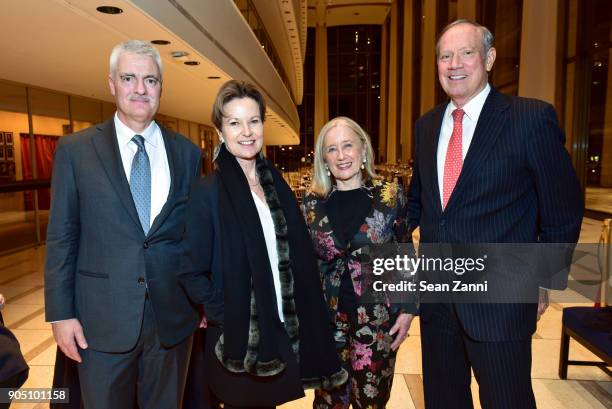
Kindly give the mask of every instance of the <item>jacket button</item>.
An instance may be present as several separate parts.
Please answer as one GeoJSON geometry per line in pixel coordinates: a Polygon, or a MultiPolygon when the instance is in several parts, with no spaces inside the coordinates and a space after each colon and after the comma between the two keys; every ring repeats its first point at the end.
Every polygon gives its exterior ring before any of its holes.
{"type": "Polygon", "coordinates": [[[149,242],[145,240],[143,244],[143,248],[146,249],[150,248],[149,247],[149,242]]]}
{"type": "Polygon", "coordinates": [[[445,219],[441,219],[440,222],[440,226],[444,226],[446,222],[446,221],[445,219]]]}
{"type": "Polygon", "coordinates": [[[137,279],[138,284],[142,285],[143,283],[144,285],[145,281],[144,277],[138,277],[138,281],[137,279]]]}

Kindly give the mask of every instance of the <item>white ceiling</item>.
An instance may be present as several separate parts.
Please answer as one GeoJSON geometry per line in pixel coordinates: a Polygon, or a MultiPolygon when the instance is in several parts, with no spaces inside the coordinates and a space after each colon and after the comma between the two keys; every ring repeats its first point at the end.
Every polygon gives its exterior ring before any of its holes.
{"type": "MultiPolygon", "coordinates": [[[[3,0],[0,24],[5,35],[0,36],[0,78],[77,95],[113,102],[107,83],[109,54],[114,44],[133,38],[148,40],[162,39],[171,41],[170,45],[157,47],[161,53],[164,65],[164,84],[160,112],[164,114],[209,125],[212,103],[220,85],[231,77],[155,20],[128,1],[122,0],[105,1],[97,0],[3,0]],[[187,66],[180,62],[174,61],[170,55],[171,51],[187,51],[191,58],[200,62],[199,66],[187,66]],[[108,15],[97,12],[95,7],[112,4],[123,9],[124,13],[117,15],[108,15]],[[219,76],[221,79],[211,80],[207,76],[219,76]]],[[[268,145],[298,143],[296,130],[270,108],[266,129],[266,141],[268,145]]]]}

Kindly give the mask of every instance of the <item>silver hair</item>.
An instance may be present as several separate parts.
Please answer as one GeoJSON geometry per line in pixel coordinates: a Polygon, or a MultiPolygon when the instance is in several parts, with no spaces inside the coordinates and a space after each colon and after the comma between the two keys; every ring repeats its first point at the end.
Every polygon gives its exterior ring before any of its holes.
{"type": "Polygon", "coordinates": [[[482,40],[484,55],[483,53],[483,58],[486,58],[488,51],[493,47],[494,37],[492,33],[488,28],[473,21],[466,19],[458,19],[447,25],[441,32],[438,37],[436,44],[436,55],[439,56],[439,50],[440,40],[445,33],[450,29],[455,26],[459,25],[464,24],[470,25],[477,28],[481,30],[482,34],[482,40]]]}
{"type": "Polygon", "coordinates": [[[313,180],[311,190],[320,197],[324,197],[328,195],[332,187],[332,176],[328,175],[328,170],[324,159],[325,153],[325,138],[328,132],[333,128],[337,126],[346,126],[358,137],[364,148],[365,158],[364,169],[362,172],[366,180],[374,179],[378,178],[374,166],[374,154],[370,138],[363,128],[350,118],[341,116],[333,119],[326,123],[322,128],[316,140],[314,149],[313,180]]]}
{"type": "Polygon", "coordinates": [[[160,76],[160,81],[163,74],[163,64],[159,53],[156,48],[152,46],[149,42],[140,40],[129,40],[115,46],[112,51],[110,57],[110,73],[113,77],[116,73],[118,61],[120,56],[125,53],[137,54],[138,55],[147,56],[153,59],[157,66],[160,76]]]}

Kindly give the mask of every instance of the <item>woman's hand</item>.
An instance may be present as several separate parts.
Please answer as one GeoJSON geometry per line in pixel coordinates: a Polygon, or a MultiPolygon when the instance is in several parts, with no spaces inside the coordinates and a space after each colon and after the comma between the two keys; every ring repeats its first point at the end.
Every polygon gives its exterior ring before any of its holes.
{"type": "Polygon", "coordinates": [[[397,318],[394,324],[389,333],[392,336],[397,333],[396,337],[391,345],[391,349],[394,351],[398,349],[401,344],[408,336],[408,331],[411,325],[414,315],[406,313],[401,313],[397,318]]]}

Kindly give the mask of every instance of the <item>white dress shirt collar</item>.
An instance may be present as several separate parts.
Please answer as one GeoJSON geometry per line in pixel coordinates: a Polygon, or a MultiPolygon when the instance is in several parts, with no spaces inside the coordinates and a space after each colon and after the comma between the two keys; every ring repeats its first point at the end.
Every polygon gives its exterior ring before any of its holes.
{"type": "Polygon", "coordinates": [[[120,146],[124,146],[128,145],[136,134],[143,136],[145,143],[149,143],[152,147],[156,148],[159,141],[155,136],[156,132],[159,127],[155,121],[151,121],[149,125],[144,131],[139,133],[134,131],[122,122],[115,112],[114,120],[115,128],[118,141],[120,146]]]}
{"type": "MultiPolygon", "coordinates": [[[[485,87],[474,97],[466,104],[462,108],[465,114],[473,123],[477,123],[480,114],[488,96],[491,90],[491,86],[487,83],[485,87]]],[[[445,116],[452,116],[452,113],[457,107],[452,100],[451,100],[446,109],[445,116]]]]}

